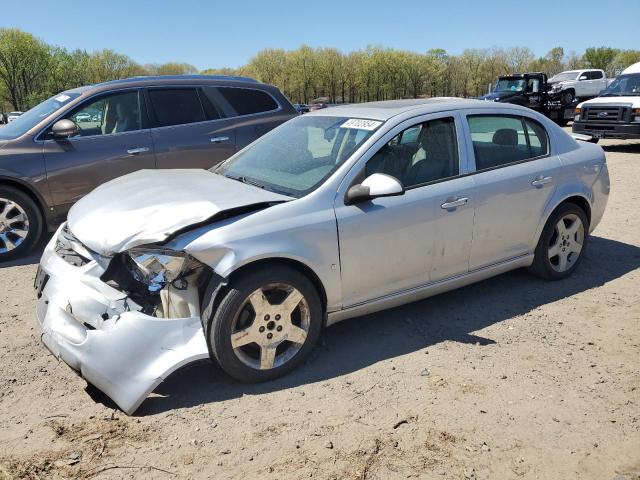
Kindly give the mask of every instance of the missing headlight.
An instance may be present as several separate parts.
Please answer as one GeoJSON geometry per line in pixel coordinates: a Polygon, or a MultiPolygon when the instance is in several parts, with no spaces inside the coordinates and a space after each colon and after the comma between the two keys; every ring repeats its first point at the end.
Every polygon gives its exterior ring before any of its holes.
{"type": "Polygon", "coordinates": [[[114,288],[127,294],[129,298],[139,306],[142,313],[162,318],[166,318],[185,315],[186,305],[190,305],[189,309],[193,311],[195,306],[199,307],[198,300],[211,275],[210,269],[201,263],[184,253],[167,250],[146,248],[133,250],[115,255],[111,261],[101,280],[114,288]],[[178,258],[163,258],[164,255],[178,258]],[[168,252],[180,255],[166,255],[168,252]],[[183,308],[177,307],[183,304],[183,308]]]}
{"type": "Polygon", "coordinates": [[[130,272],[136,280],[148,286],[149,292],[157,292],[167,285],[183,276],[187,262],[187,258],[184,253],[165,249],[158,249],[136,248],[131,250],[127,253],[130,272]]]}

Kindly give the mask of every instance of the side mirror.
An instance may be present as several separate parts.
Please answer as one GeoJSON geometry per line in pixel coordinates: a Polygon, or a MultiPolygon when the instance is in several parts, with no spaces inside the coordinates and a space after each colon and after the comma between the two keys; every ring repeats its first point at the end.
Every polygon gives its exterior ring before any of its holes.
{"type": "Polygon", "coordinates": [[[350,187],[346,194],[345,205],[351,205],[376,198],[390,196],[395,196],[404,194],[404,188],[401,182],[394,177],[386,174],[378,173],[374,173],[366,178],[361,184],[357,184],[350,187]]]}
{"type": "Polygon", "coordinates": [[[584,76],[580,76],[578,80],[581,81],[587,80],[587,76],[583,75],[584,76]]]}
{"type": "Polygon", "coordinates": [[[78,128],[76,124],[72,121],[67,119],[63,119],[56,122],[53,126],[51,130],[51,134],[54,138],[59,139],[65,139],[75,135],[78,133],[78,128]]]}

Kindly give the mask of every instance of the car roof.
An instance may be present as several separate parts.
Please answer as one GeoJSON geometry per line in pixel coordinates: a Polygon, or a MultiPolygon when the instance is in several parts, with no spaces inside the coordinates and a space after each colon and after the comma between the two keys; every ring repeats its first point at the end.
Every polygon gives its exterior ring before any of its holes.
{"type": "Polygon", "coordinates": [[[339,105],[305,114],[305,116],[330,116],[354,118],[364,118],[385,121],[395,116],[408,112],[418,115],[433,113],[443,111],[492,107],[498,109],[513,110],[516,105],[493,102],[489,102],[482,100],[466,99],[451,97],[435,97],[437,98],[401,100],[380,101],[356,104],[339,105]]]}
{"type": "Polygon", "coordinates": [[[82,94],[87,92],[102,91],[107,91],[116,88],[173,85],[177,83],[184,85],[192,84],[196,85],[209,84],[216,85],[261,87],[266,89],[271,86],[263,84],[252,78],[236,76],[216,75],[162,75],[160,76],[138,76],[104,82],[75,88],[67,91],[69,93],[77,93],[82,94]]]}

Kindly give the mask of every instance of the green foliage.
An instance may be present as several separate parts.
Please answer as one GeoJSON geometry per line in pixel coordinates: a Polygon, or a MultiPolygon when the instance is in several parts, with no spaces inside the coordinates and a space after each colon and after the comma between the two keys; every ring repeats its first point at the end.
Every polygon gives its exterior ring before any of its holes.
{"type": "MultiPolygon", "coordinates": [[[[544,56],[537,59],[528,47],[480,49],[468,49],[459,55],[452,55],[440,48],[429,49],[425,54],[373,46],[346,54],[334,48],[317,48],[304,45],[292,51],[270,48],[260,51],[245,65],[239,68],[205,69],[202,74],[240,75],[253,77],[263,82],[277,85],[292,101],[307,103],[317,100],[334,103],[440,96],[477,96],[485,94],[498,75],[516,72],[542,71],[552,75],[564,70],[588,67],[605,69],[608,76],[617,75],[630,64],[640,61],[640,50],[619,50],[607,47],[590,48],[581,56],[573,52],[566,53],[562,47],[554,47],[544,56]]],[[[170,75],[199,73],[193,65],[176,62],[141,66],[130,58],[108,49],[90,53],[83,50],[71,51],[47,44],[28,33],[15,29],[0,29],[0,110],[26,110],[46,98],[59,92],[83,85],[140,75],[170,75]]]]}

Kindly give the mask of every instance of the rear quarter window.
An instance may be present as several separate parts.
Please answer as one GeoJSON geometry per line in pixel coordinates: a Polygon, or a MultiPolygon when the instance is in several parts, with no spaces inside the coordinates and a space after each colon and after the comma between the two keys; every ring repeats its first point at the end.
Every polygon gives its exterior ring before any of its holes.
{"type": "Polygon", "coordinates": [[[218,91],[234,110],[240,116],[260,113],[272,111],[277,109],[278,105],[271,95],[263,91],[249,88],[218,87],[218,91]]]}

